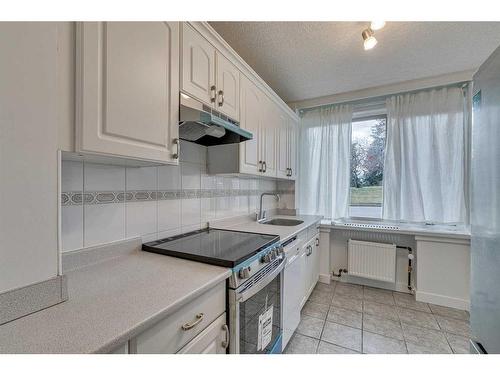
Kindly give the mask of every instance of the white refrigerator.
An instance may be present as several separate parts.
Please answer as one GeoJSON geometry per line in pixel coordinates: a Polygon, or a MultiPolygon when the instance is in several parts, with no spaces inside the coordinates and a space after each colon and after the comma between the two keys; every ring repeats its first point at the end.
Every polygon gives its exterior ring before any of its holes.
{"type": "Polygon", "coordinates": [[[500,48],[498,48],[479,69],[473,80],[473,95],[471,181],[471,316],[471,351],[478,353],[500,353],[500,48]]]}

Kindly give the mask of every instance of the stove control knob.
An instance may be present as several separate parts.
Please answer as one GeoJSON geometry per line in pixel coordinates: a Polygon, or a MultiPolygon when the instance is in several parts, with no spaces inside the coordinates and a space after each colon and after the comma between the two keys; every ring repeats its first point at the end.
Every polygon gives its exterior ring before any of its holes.
{"type": "Polygon", "coordinates": [[[265,254],[261,259],[261,262],[264,263],[270,263],[272,259],[271,258],[271,257],[270,253],[265,254]]]}
{"type": "Polygon", "coordinates": [[[249,277],[250,275],[250,267],[245,267],[241,269],[240,268],[238,275],[240,279],[245,279],[249,277]]]}
{"type": "Polygon", "coordinates": [[[274,249],[270,252],[271,260],[275,260],[277,256],[277,251],[278,250],[274,249]]]}
{"type": "Polygon", "coordinates": [[[279,248],[277,250],[278,255],[280,255],[284,253],[284,249],[283,246],[279,246],[279,248]]]}

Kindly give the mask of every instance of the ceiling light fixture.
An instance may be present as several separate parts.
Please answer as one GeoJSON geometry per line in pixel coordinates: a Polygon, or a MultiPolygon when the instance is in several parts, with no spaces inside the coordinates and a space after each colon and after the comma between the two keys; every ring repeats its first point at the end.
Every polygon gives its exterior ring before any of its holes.
{"type": "Polygon", "coordinates": [[[374,31],[382,29],[385,26],[386,22],[384,21],[372,21],[370,25],[370,29],[374,31]]]}
{"type": "Polygon", "coordinates": [[[372,49],[378,43],[376,39],[373,35],[373,31],[369,28],[367,29],[366,29],[362,32],[362,36],[364,41],[364,49],[367,50],[372,49]]]}

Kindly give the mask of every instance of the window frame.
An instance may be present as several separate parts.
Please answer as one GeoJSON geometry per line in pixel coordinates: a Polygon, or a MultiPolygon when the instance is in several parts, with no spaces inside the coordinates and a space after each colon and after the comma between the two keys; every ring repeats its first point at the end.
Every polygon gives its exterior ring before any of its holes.
{"type": "MultiPolygon", "coordinates": [[[[380,119],[382,118],[385,119],[386,127],[386,136],[384,140],[384,153],[387,146],[387,113],[384,109],[384,112],[382,113],[370,115],[365,115],[355,116],[355,113],[353,113],[351,124],[350,144],[352,148],[352,127],[354,123],[359,122],[380,119]]],[[[349,183],[348,201],[349,203],[349,208],[348,210],[349,214],[348,218],[350,219],[368,221],[379,221],[383,220],[382,214],[381,212],[381,217],[377,218],[373,217],[359,216],[350,216],[351,200],[351,187],[349,183]]],[[[383,209],[384,197],[384,192],[382,189],[382,201],[381,206],[383,209]]],[[[349,160],[349,171],[351,171],[351,167],[350,163],[351,157],[349,160]]],[[[385,171],[385,164],[384,169],[385,171]]]]}

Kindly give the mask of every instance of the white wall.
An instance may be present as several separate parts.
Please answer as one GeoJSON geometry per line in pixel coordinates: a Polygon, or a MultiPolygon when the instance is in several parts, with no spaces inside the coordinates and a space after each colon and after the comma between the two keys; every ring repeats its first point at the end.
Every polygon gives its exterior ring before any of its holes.
{"type": "Polygon", "coordinates": [[[0,150],[0,292],[48,279],[57,275],[58,265],[57,232],[57,170],[58,166],[57,155],[58,134],[57,127],[57,23],[0,23],[0,150]]]}
{"type": "MultiPolygon", "coordinates": [[[[182,141],[180,166],[127,167],[112,165],[95,164],[81,161],[63,161],[62,170],[62,242],[63,252],[101,244],[141,235],[144,242],[202,228],[208,221],[250,214],[258,208],[258,194],[263,191],[277,191],[277,180],[253,178],[212,176],[206,174],[206,147],[182,141]],[[103,198],[115,196],[111,203],[99,203],[95,200],[82,204],[79,198],[83,194],[93,198],[99,192],[103,198]],[[143,200],[134,199],[130,200],[116,199],[117,194],[133,194],[138,192],[147,198],[143,200]]],[[[275,200],[265,200],[265,208],[276,208],[277,204],[275,200]]]]}
{"type": "Polygon", "coordinates": [[[418,280],[418,286],[416,294],[417,300],[466,310],[470,310],[470,240],[456,239],[427,236],[416,236],[417,248],[417,255],[419,262],[419,266],[417,270],[418,280]]]}

